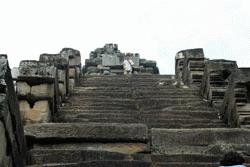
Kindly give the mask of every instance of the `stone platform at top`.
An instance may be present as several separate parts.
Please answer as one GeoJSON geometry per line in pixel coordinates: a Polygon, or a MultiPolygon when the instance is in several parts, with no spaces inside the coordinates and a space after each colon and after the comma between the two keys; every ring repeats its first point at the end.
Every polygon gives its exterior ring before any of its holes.
{"type": "Polygon", "coordinates": [[[97,75],[102,75],[100,74],[108,75],[123,74],[123,68],[122,64],[126,56],[131,56],[131,58],[133,62],[134,63],[133,68],[136,73],[142,73],[159,74],[159,70],[156,64],[156,61],[153,61],[144,59],[140,59],[140,55],[137,53],[123,53],[118,49],[118,45],[116,44],[106,44],[104,47],[95,49],[94,51],[90,52],[89,59],[85,59],[85,66],[83,70],[84,74],[97,75]]]}

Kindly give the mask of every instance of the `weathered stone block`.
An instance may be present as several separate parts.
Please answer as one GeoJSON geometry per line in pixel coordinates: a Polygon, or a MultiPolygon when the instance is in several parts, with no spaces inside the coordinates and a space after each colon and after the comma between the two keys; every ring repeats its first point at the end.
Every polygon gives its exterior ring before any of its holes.
{"type": "Polygon", "coordinates": [[[25,96],[29,95],[31,91],[31,87],[25,82],[17,82],[16,85],[17,90],[17,94],[20,96],[25,96]]]}
{"type": "Polygon", "coordinates": [[[5,135],[6,131],[5,133],[5,128],[2,122],[0,120],[0,166],[3,166],[4,167],[5,162],[7,158],[7,140],[5,135]]]}
{"type": "Polygon", "coordinates": [[[33,137],[37,140],[48,139],[76,139],[84,141],[92,141],[90,142],[101,141],[106,142],[108,141],[112,142],[116,141],[123,142],[128,142],[132,141],[137,142],[147,142],[148,138],[148,130],[146,125],[142,124],[129,124],[107,123],[63,123],[65,124],[57,123],[47,123],[45,124],[39,124],[27,125],[25,128],[26,135],[33,137]]]}
{"type": "Polygon", "coordinates": [[[102,57],[102,64],[103,66],[107,66],[120,65],[121,63],[119,57],[113,55],[107,54],[103,54],[102,57]]]}
{"type": "Polygon", "coordinates": [[[23,76],[30,77],[38,77],[51,78],[55,78],[56,70],[56,69],[52,63],[45,63],[32,60],[24,60],[26,61],[21,61],[19,66],[19,70],[20,76],[18,77],[25,77],[23,76]]]}
{"type": "Polygon", "coordinates": [[[15,67],[11,69],[12,78],[15,79],[17,79],[19,75],[19,71],[17,67],[15,67]]]}
{"type": "Polygon", "coordinates": [[[73,92],[75,84],[75,79],[69,79],[69,92],[73,92]]]}
{"type": "Polygon", "coordinates": [[[227,128],[229,129],[217,128],[219,129],[214,128],[215,129],[159,129],[152,129],[152,148],[155,153],[170,154],[181,154],[188,153],[203,154],[210,151],[213,146],[217,145],[221,145],[225,147],[233,144],[238,145],[242,144],[242,143],[246,144],[250,144],[250,130],[246,129],[233,129],[227,128]]]}
{"type": "Polygon", "coordinates": [[[29,101],[24,100],[20,100],[22,101],[19,101],[19,108],[21,116],[21,118],[24,122],[24,116],[25,112],[29,111],[30,110],[30,106],[28,102],[29,101]]]}
{"type": "Polygon", "coordinates": [[[81,72],[80,67],[76,67],[76,74],[79,78],[81,72]]]}
{"type": "Polygon", "coordinates": [[[66,77],[66,71],[64,70],[60,70],[59,68],[58,73],[58,81],[64,83],[65,83],[66,77]]]}
{"type": "Polygon", "coordinates": [[[41,85],[36,85],[31,87],[31,95],[38,99],[42,99],[45,98],[45,99],[49,98],[53,98],[54,96],[54,85],[52,84],[39,84],[41,85]]]}
{"type": "Polygon", "coordinates": [[[69,77],[71,78],[75,78],[76,76],[76,69],[74,68],[69,68],[69,77]]]}
{"type": "Polygon", "coordinates": [[[63,83],[59,83],[59,89],[60,95],[65,96],[66,94],[66,88],[64,84],[63,83]]]}
{"type": "Polygon", "coordinates": [[[81,65],[81,57],[79,56],[75,56],[69,59],[69,66],[77,66],[81,65]]]}
{"type": "Polygon", "coordinates": [[[49,122],[51,118],[50,119],[51,114],[48,101],[46,100],[41,100],[43,101],[38,101],[34,104],[33,108],[28,109],[30,110],[25,111],[24,116],[25,122],[28,123],[36,123],[49,122]]]}

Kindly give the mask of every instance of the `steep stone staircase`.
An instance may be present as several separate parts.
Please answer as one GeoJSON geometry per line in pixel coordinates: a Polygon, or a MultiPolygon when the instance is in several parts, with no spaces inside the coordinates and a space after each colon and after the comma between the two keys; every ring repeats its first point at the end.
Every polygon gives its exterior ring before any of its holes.
{"type": "Polygon", "coordinates": [[[32,166],[89,166],[93,167],[97,166],[142,167],[152,166],[159,167],[184,167],[192,166],[199,167],[218,166],[218,162],[222,154],[229,146],[243,152],[248,150],[250,142],[250,131],[245,129],[237,129],[231,131],[218,119],[217,112],[201,99],[196,88],[178,88],[173,85],[174,81],[171,76],[159,75],[134,75],[128,76],[118,75],[116,76],[85,76],[81,79],[81,83],[75,88],[73,93],[66,103],[59,109],[56,122],[54,123],[27,125],[25,129],[28,140],[30,158],[28,163],[32,166]]]}

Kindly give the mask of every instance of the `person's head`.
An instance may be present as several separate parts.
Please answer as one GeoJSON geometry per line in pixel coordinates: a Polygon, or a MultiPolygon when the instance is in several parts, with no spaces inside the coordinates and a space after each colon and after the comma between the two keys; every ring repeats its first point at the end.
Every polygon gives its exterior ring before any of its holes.
{"type": "Polygon", "coordinates": [[[244,158],[239,154],[236,152],[227,152],[229,153],[225,154],[223,158],[220,162],[220,166],[228,166],[239,165],[243,165],[245,162],[244,158]]]}

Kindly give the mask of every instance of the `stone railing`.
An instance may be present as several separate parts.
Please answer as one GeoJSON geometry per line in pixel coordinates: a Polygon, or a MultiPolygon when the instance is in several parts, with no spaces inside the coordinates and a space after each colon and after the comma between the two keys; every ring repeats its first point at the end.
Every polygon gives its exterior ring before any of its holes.
{"type": "Polygon", "coordinates": [[[81,56],[79,51],[71,48],[63,48],[60,53],[61,56],[67,60],[68,60],[69,70],[68,69],[69,85],[69,92],[71,92],[72,91],[74,86],[78,83],[79,83],[79,80],[82,73],[81,64],[81,56]]]}
{"type": "Polygon", "coordinates": [[[208,100],[215,107],[220,107],[223,101],[224,96],[228,82],[226,80],[232,72],[236,70],[237,69],[237,65],[235,61],[225,60],[207,60],[205,64],[204,73],[201,86],[200,93],[204,99],[208,100]]]}
{"type": "Polygon", "coordinates": [[[26,159],[26,144],[24,135],[23,124],[21,118],[16,95],[10,69],[8,63],[6,55],[0,55],[0,167],[7,167],[9,166],[14,167],[24,167],[26,159]]]}
{"type": "Polygon", "coordinates": [[[220,111],[220,115],[223,120],[227,124],[231,127],[240,127],[246,125],[250,125],[249,119],[250,117],[250,101],[249,97],[250,91],[250,69],[246,68],[240,68],[234,71],[233,71],[228,80],[229,83],[224,97],[223,104],[220,111]]]}
{"type": "Polygon", "coordinates": [[[25,124],[30,123],[37,123],[52,122],[56,120],[57,108],[63,104],[67,98],[72,92],[75,85],[79,84],[81,73],[81,59],[80,52],[76,50],[69,48],[65,48],[58,54],[41,54],[39,60],[40,61],[29,60],[21,62],[19,67],[18,76],[16,79],[16,91],[18,96],[20,111],[21,109],[21,118],[25,124]]]}
{"type": "Polygon", "coordinates": [[[16,82],[17,92],[18,97],[19,101],[19,106],[24,124],[31,123],[41,123],[48,122],[52,121],[54,115],[55,115],[57,108],[57,103],[59,103],[57,90],[58,90],[58,84],[56,81],[56,68],[53,64],[30,60],[25,60],[20,62],[19,69],[19,75],[16,82]]]}
{"type": "Polygon", "coordinates": [[[183,85],[183,84],[188,86],[195,85],[200,85],[200,83],[201,83],[204,70],[205,59],[203,51],[203,49],[199,48],[197,49],[191,49],[179,51],[176,55],[175,60],[176,61],[175,65],[176,77],[178,84],[179,85],[183,85]]]}

